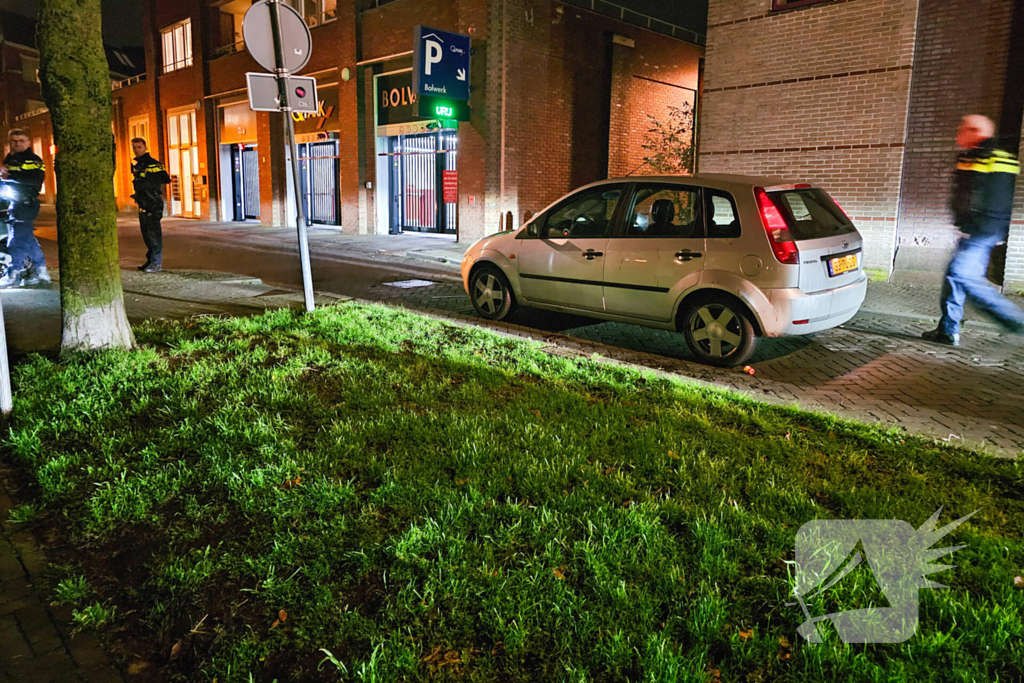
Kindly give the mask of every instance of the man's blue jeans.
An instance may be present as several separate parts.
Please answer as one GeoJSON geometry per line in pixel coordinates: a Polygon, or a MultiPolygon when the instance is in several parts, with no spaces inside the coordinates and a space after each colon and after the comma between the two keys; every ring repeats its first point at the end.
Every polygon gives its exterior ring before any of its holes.
{"type": "Polygon", "coordinates": [[[44,255],[34,234],[34,221],[13,220],[8,225],[8,235],[7,250],[12,260],[11,268],[19,270],[26,268],[26,261],[37,267],[46,267],[44,255]]]}
{"type": "Polygon", "coordinates": [[[966,236],[961,239],[949,264],[943,284],[941,301],[942,317],[939,326],[944,333],[951,335],[959,334],[965,300],[969,298],[978,308],[988,313],[1001,323],[1012,328],[1024,324],[1024,312],[1003,296],[988,281],[986,276],[992,250],[1004,238],[997,234],[983,234],[974,236],[966,236]]]}

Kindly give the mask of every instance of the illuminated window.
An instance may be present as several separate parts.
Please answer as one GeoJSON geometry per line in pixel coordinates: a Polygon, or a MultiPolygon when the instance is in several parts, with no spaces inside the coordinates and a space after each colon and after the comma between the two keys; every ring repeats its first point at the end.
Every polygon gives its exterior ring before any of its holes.
{"type": "Polygon", "coordinates": [[[167,73],[193,66],[191,26],[191,20],[189,19],[164,29],[161,31],[163,51],[163,72],[167,73]]]}
{"type": "Polygon", "coordinates": [[[38,82],[39,58],[22,55],[22,66],[23,80],[26,82],[38,82]]]}
{"type": "Polygon", "coordinates": [[[829,2],[830,0],[772,0],[772,10],[775,11],[784,10],[829,2]]]}

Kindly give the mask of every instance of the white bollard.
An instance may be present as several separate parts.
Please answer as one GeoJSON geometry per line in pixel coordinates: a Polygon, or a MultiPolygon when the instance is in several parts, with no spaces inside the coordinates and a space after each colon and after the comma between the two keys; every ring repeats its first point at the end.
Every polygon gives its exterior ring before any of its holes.
{"type": "Polygon", "coordinates": [[[7,346],[2,304],[2,299],[0,299],[0,411],[4,414],[10,414],[13,408],[13,402],[8,359],[7,346]]]}

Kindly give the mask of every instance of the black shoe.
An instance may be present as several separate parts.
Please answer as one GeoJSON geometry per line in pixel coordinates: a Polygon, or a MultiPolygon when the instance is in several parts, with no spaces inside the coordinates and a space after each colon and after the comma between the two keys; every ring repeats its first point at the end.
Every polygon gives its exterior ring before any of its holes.
{"type": "Polygon", "coordinates": [[[143,270],[143,272],[148,273],[152,273],[161,272],[162,268],[161,264],[148,264],[143,270]]]}
{"type": "Polygon", "coordinates": [[[946,333],[940,329],[935,329],[921,334],[922,338],[928,341],[954,347],[959,347],[959,334],[951,335],[946,333]]]}
{"type": "Polygon", "coordinates": [[[151,265],[150,261],[147,261],[146,263],[137,267],[138,271],[147,271],[145,270],[151,266],[151,265]]]}

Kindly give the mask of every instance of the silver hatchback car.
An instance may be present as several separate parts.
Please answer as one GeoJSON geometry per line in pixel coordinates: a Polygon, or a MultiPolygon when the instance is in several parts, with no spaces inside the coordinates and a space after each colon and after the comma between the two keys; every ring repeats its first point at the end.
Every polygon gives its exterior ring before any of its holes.
{"type": "Polygon", "coordinates": [[[707,364],[730,367],[744,363],[754,351],[758,338],[810,334],[842,324],[854,316],[864,301],[867,285],[862,260],[862,237],[843,211],[820,187],[770,178],[723,175],[698,175],[690,177],[660,176],[613,179],[588,185],[556,201],[517,231],[499,233],[479,240],[467,250],[461,268],[465,289],[478,313],[489,320],[501,320],[522,305],[683,332],[695,358],[707,364]]]}

